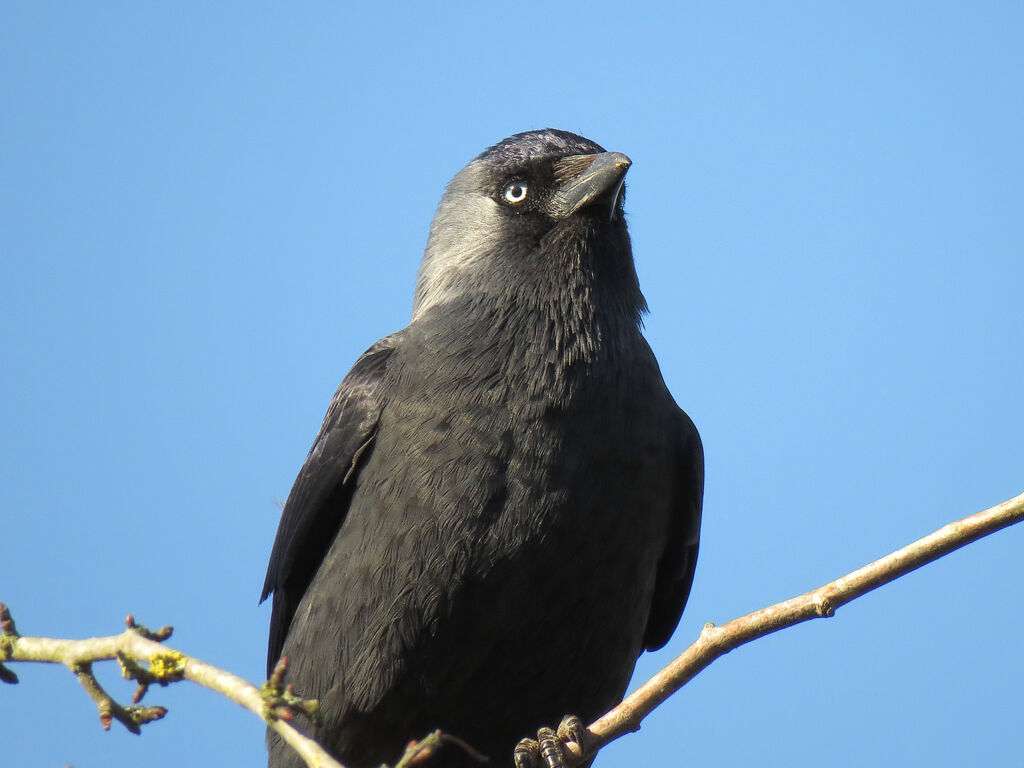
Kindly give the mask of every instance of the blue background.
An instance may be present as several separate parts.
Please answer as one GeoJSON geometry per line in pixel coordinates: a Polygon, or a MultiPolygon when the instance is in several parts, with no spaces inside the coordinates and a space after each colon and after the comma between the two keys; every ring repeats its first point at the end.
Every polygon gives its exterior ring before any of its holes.
{"type": "MultiPolygon", "coordinates": [[[[578,131],[632,158],[627,205],[640,279],[651,307],[646,329],[671,389],[702,431],[708,461],[701,560],[690,604],[669,648],[639,661],[638,682],[692,641],[705,621],[721,622],[817,586],[964,515],[1011,497],[1024,488],[1024,181],[1024,5],[1011,3],[476,4],[346,7],[339,3],[2,3],[0,11],[0,590],[24,634],[82,636],[117,633],[124,614],[177,626],[172,645],[260,682],[269,609],[256,603],[280,508],[337,384],[363,348],[407,323],[416,269],[434,207],[449,177],[481,149],[512,132],[549,126],[578,131]]],[[[816,622],[769,637],[725,657],[603,755],[597,765],[1003,765],[1020,759],[1024,526],[980,542],[816,622]]],[[[65,669],[20,665],[21,686],[0,688],[0,734],[6,766],[261,765],[263,729],[255,718],[217,696],[186,685],[150,692],[171,714],[139,736],[99,730],[93,706],[65,669]]],[[[125,698],[131,690],[106,664],[100,677],[125,698]]]]}

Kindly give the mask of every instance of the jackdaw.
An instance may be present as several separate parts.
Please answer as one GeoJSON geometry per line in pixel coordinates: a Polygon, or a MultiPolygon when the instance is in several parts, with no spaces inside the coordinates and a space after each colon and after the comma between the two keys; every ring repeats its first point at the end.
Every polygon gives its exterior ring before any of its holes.
{"type": "MultiPolygon", "coordinates": [[[[671,397],[640,327],[646,304],[639,288],[623,211],[623,181],[631,160],[570,132],[548,129],[517,134],[485,150],[451,180],[436,211],[419,272],[411,323],[367,349],[342,381],[284,507],[262,594],[274,593],[267,665],[286,654],[296,694],[319,699],[324,722],[310,732],[349,768],[369,768],[396,761],[407,743],[438,728],[460,738],[500,766],[541,764],[563,747],[544,726],[572,713],[557,734],[564,740],[621,700],[639,653],[664,646],[674,630],[690,591],[697,555],[703,484],[703,451],[696,428],[671,397]]],[[[300,766],[300,760],[271,732],[270,766],[300,766]]],[[[449,744],[433,757],[431,765],[469,765],[467,754],[449,744]]]]}

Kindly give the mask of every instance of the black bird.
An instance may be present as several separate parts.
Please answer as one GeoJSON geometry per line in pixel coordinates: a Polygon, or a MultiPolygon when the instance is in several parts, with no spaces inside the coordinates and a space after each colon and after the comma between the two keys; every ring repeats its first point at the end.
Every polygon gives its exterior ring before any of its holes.
{"type": "MultiPolygon", "coordinates": [[[[677,624],[691,587],[697,555],[703,484],[703,453],[697,430],[671,397],[639,325],[647,306],[638,286],[623,209],[623,180],[631,160],[573,133],[549,129],[516,134],[484,151],[451,180],[434,217],[419,275],[410,325],[370,346],[341,383],[283,509],[262,595],[274,594],[267,665],[287,654],[290,680],[299,695],[319,699],[325,721],[310,733],[350,768],[368,768],[396,761],[407,743],[437,728],[464,740],[499,764],[538,764],[537,742],[516,741],[571,712],[589,721],[620,701],[639,653],[664,646],[677,624]]],[[[271,732],[270,766],[299,766],[299,759],[271,732]]],[[[464,765],[468,759],[461,750],[445,745],[431,765],[464,765]]],[[[572,737],[580,720],[567,720],[559,735],[572,737]]]]}

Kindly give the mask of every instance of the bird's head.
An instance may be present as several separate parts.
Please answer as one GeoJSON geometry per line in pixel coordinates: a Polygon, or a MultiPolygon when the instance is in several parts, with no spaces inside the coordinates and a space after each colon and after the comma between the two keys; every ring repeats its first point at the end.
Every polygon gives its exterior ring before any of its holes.
{"type": "Polygon", "coordinates": [[[585,295],[587,301],[610,301],[638,319],[645,307],[637,283],[623,211],[624,177],[632,161],[622,153],[608,152],[594,142],[570,132],[548,129],[515,134],[482,152],[451,180],[435,214],[418,278],[413,321],[433,307],[469,296],[492,300],[542,303],[552,298],[564,302],[566,295],[585,295]]]}

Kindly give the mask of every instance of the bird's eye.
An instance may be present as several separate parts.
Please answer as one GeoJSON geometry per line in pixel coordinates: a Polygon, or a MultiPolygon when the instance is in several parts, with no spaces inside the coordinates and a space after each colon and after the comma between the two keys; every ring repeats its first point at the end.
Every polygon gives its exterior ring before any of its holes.
{"type": "Polygon", "coordinates": [[[516,181],[509,184],[505,189],[503,195],[506,201],[513,204],[521,203],[527,197],[528,188],[526,182],[516,181]]]}

